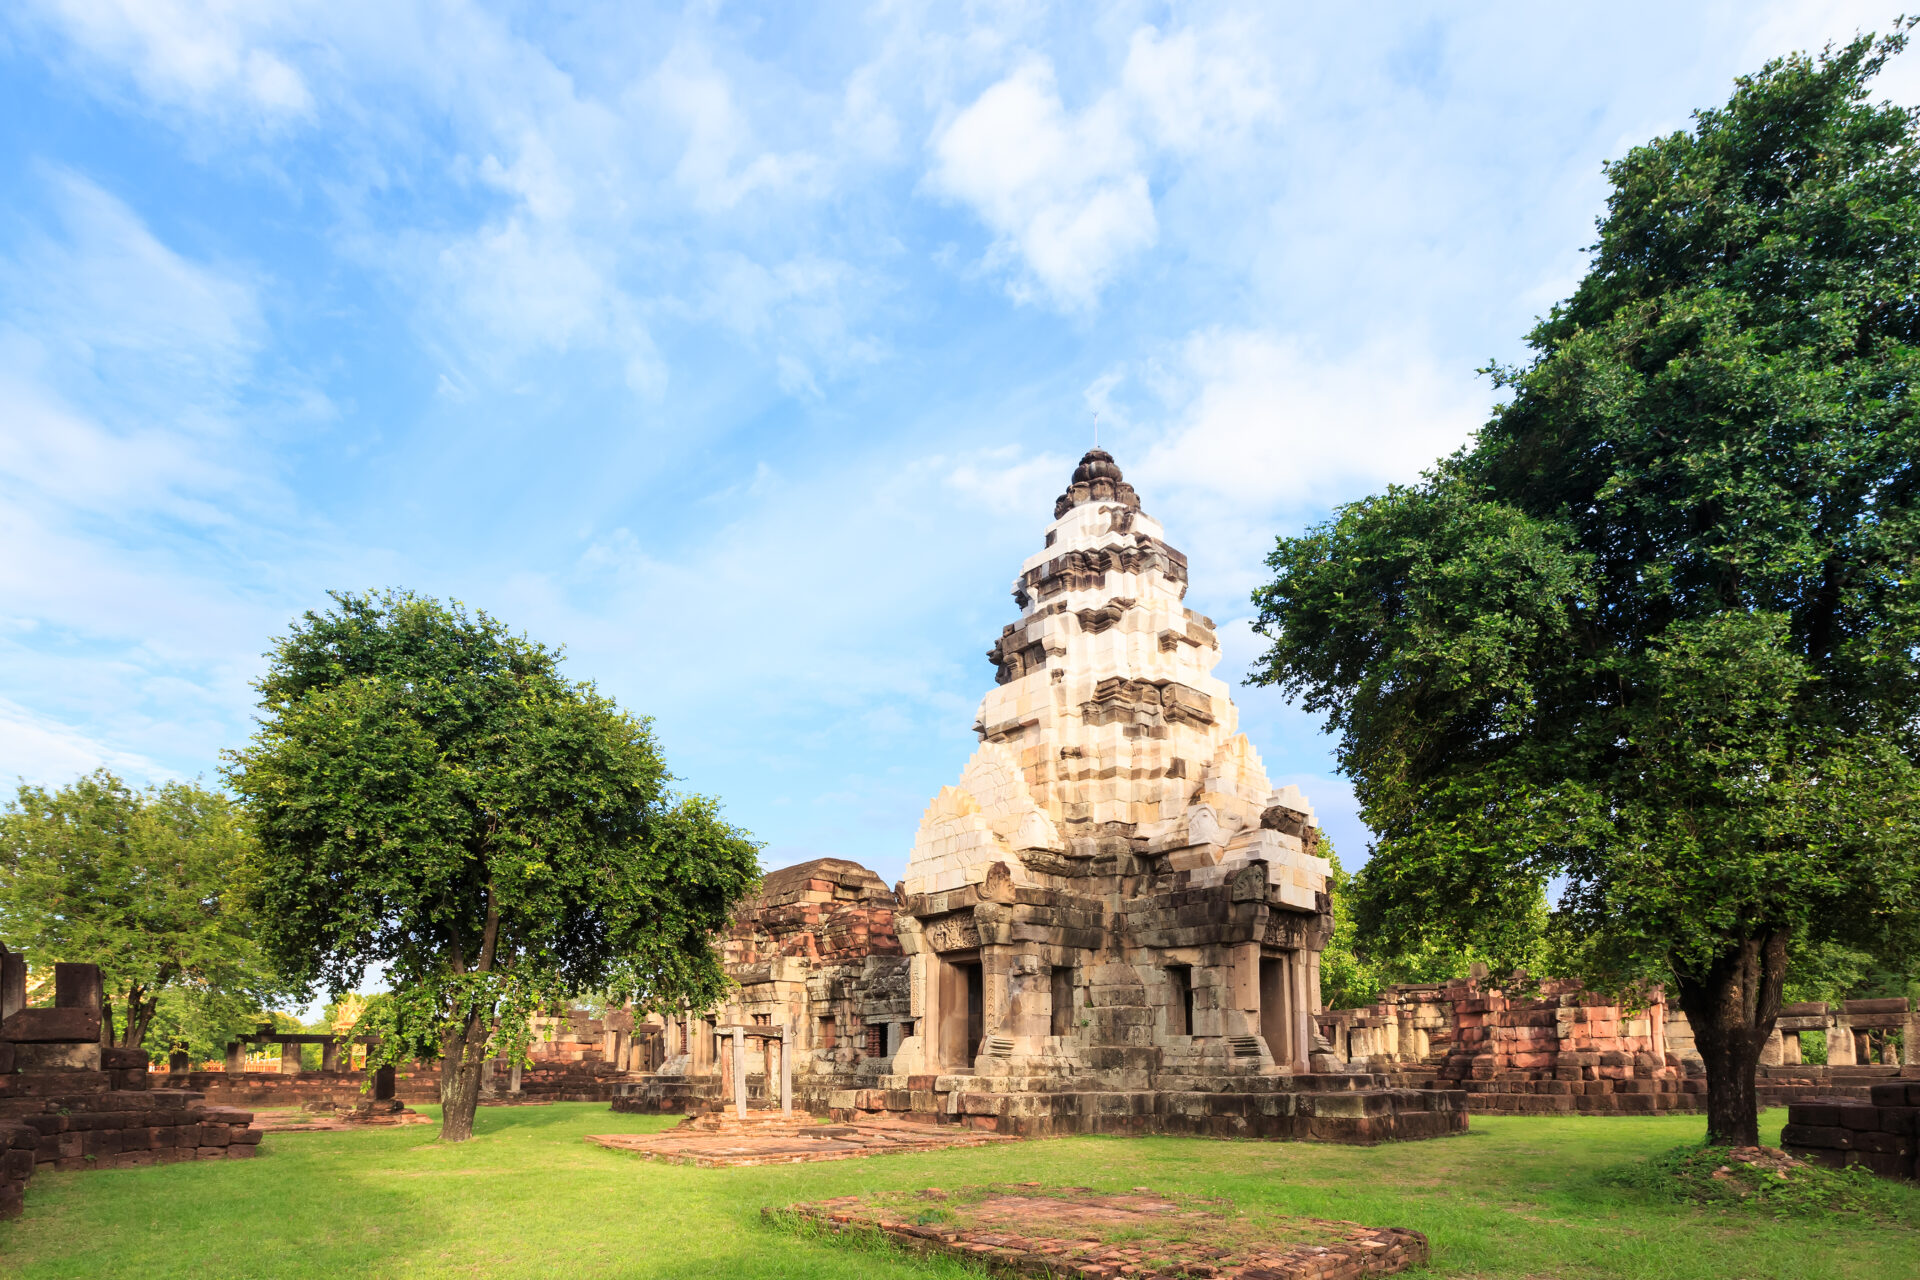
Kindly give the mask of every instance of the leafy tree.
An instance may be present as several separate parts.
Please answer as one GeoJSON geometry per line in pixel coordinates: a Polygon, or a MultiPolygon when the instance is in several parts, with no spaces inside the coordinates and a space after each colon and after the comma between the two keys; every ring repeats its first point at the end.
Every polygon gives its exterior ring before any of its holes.
{"type": "MultiPolygon", "coordinates": [[[[136,792],[103,768],[55,791],[23,785],[0,815],[0,937],[37,959],[96,963],[101,968],[106,999],[105,1020],[115,1044],[144,1045],[164,1004],[174,1011],[258,1010],[281,993],[252,936],[252,921],[244,910],[242,870],[251,839],[242,811],[224,794],[180,782],[136,792]]],[[[170,1015],[160,1028],[171,1048],[179,1017],[170,1015]]]]}
{"type": "Polygon", "coordinates": [[[229,759],[229,778],[257,812],[261,847],[255,865],[264,945],[299,981],[341,993],[358,985],[370,963],[384,964],[395,991],[367,1008],[359,1029],[382,1037],[369,1066],[418,1056],[442,1059],[443,1140],[468,1139],[488,1049],[524,1055],[532,1013],[580,990],[615,990],[644,1008],[690,1000],[699,1008],[715,1002],[727,982],[712,940],[757,876],[756,846],[702,798],[676,798],[648,723],[559,673],[560,655],[509,631],[486,614],[393,592],[334,596],[332,610],[304,615],[275,646],[260,689],[263,717],[250,746],[229,759]]]}
{"type": "Polygon", "coordinates": [[[1335,925],[1321,959],[1322,1006],[1329,1009],[1357,1008],[1373,1003],[1391,985],[1445,983],[1469,977],[1475,963],[1485,964],[1491,973],[1505,975],[1523,967],[1533,977],[1550,976],[1560,971],[1561,959],[1551,954],[1546,937],[1547,914],[1544,894],[1513,927],[1490,934],[1479,931],[1464,939],[1445,930],[1421,936],[1389,939],[1362,932],[1358,904],[1366,899],[1366,872],[1348,873],[1323,832],[1319,852],[1330,860],[1329,891],[1335,925]]]}
{"type": "Polygon", "coordinates": [[[226,992],[175,986],[161,992],[153,1020],[147,1029],[147,1043],[156,1058],[174,1052],[185,1052],[194,1067],[223,1058],[227,1045],[257,1031],[262,1025],[274,1021],[275,1016],[258,998],[226,992]]]}
{"type": "Polygon", "coordinates": [[[1668,980],[1693,1026],[1707,1070],[1710,1139],[1757,1142],[1754,1076],[1795,950],[1835,943],[1887,958],[1914,953],[1920,905],[1920,785],[1919,433],[1909,390],[1920,375],[1920,164],[1914,111],[1869,102],[1869,82],[1905,41],[1899,33],[1774,62],[1738,83],[1729,104],[1607,166],[1613,189],[1586,279],[1530,336],[1531,363],[1494,373],[1512,395],[1470,445],[1423,481],[1354,503],[1269,557],[1277,578],[1255,594],[1270,647],[1255,674],[1325,713],[1378,844],[1358,902],[1361,930],[1393,944],[1518,920],[1553,876],[1566,878],[1552,925],[1602,981],[1668,980]]]}

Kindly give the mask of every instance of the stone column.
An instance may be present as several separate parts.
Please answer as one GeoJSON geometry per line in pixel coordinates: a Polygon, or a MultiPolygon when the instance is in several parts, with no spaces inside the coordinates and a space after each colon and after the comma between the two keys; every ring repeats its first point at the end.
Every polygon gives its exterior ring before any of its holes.
{"type": "Polygon", "coordinates": [[[1851,1066],[1858,1065],[1853,1032],[1843,1010],[1830,1007],[1828,1016],[1827,1039],[1827,1062],[1829,1066],[1851,1066]]]}
{"type": "Polygon", "coordinates": [[[24,954],[16,952],[6,952],[0,948],[0,1020],[9,1017],[26,1007],[25,987],[27,966],[24,954]]]}
{"type": "Polygon", "coordinates": [[[228,1042],[225,1052],[225,1068],[228,1073],[241,1073],[245,1071],[245,1045],[241,1042],[228,1042]]]}
{"type": "Polygon", "coordinates": [[[1309,966],[1303,962],[1303,952],[1295,951],[1289,955],[1289,971],[1294,983],[1293,1018],[1291,1033],[1293,1044],[1293,1069],[1300,1074],[1311,1071],[1310,1058],[1314,1042],[1314,1030],[1313,1011],[1316,1001],[1308,986],[1309,966]]]}
{"type": "Polygon", "coordinates": [[[509,1073],[509,1092],[516,1095],[522,1093],[522,1075],[523,1067],[521,1058],[516,1056],[511,1063],[509,1073]]]}
{"type": "Polygon", "coordinates": [[[747,1108],[746,1085],[746,1067],[744,1049],[744,1033],[741,1027],[737,1025],[732,1028],[731,1044],[732,1054],[732,1076],[736,1117],[741,1119],[745,1118],[747,1108]]]}
{"type": "Polygon", "coordinates": [[[280,1074],[299,1074],[301,1070],[301,1058],[302,1046],[297,1043],[282,1041],[281,1046],[281,1059],[279,1069],[280,1074]]]}
{"type": "Polygon", "coordinates": [[[191,1071],[191,1063],[189,1055],[186,1051],[174,1051],[169,1056],[169,1073],[191,1071]]]}
{"type": "Polygon", "coordinates": [[[1910,1010],[1905,1020],[1902,1052],[1903,1066],[1912,1067],[1920,1066],[1920,1011],[1910,1010]]]}
{"type": "Polygon", "coordinates": [[[1783,1033],[1776,1027],[1770,1034],[1762,1048],[1759,1061],[1761,1066],[1778,1066],[1782,1064],[1784,1052],[1783,1033]]]}
{"type": "Polygon", "coordinates": [[[330,1039],[322,1045],[321,1071],[326,1072],[337,1072],[339,1068],[339,1052],[340,1046],[338,1041],[330,1039]]]}
{"type": "Polygon", "coordinates": [[[793,1107],[791,1023],[782,1023],[779,1050],[781,1079],[780,1090],[783,1114],[791,1116],[793,1107]]]}

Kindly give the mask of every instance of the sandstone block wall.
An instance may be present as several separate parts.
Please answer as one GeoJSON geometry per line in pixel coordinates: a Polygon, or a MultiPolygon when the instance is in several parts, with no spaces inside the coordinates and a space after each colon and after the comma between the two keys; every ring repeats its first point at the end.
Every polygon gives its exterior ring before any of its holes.
{"type": "Polygon", "coordinates": [[[1879,1175],[1908,1180],[1920,1178],[1915,1152],[1920,1151],[1920,1081],[1889,1081],[1873,1085],[1868,1101],[1838,1098],[1812,1098],[1790,1103],[1781,1141],[1783,1148],[1798,1157],[1833,1167],[1862,1166],[1879,1175]]]}
{"type": "Polygon", "coordinates": [[[26,1184],[37,1169],[83,1170],[253,1155],[260,1136],[250,1113],[203,1105],[200,1095],[186,1091],[151,1091],[146,1051],[102,1045],[101,978],[96,965],[63,963],[55,965],[55,1004],[49,1008],[25,1005],[25,958],[0,946],[0,1218],[21,1213],[26,1184]]]}

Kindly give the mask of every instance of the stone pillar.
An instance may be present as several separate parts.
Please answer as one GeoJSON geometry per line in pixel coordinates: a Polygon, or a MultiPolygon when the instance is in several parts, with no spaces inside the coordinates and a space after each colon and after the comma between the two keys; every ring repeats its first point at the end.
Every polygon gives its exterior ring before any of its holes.
{"type": "Polygon", "coordinates": [[[1857,1057],[1853,1032],[1843,1011],[1836,1008],[1830,1008],[1828,1018],[1827,1037],[1827,1062],[1829,1066],[1857,1066],[1857,1057]]]}
{"type": "Polygon", "coordinates": [[[1903,1067],[1920,1067],[1920,1011],[1910,1010],[1905,1020],[1902,1051],[1903,1067]]]}
{"type": "Polygon", "coordinates": [[[240,1073],[245,1071],[245,1045],[241,1042],[236,1041],[227,1043],[225,1051],[225,1070],[229,1073],[240,1073]]]}
{"type": "Polygon", "coordinates": [[[1303,960],[1305,952],[1295,951],[1289,955],[1289,971],[1294,983],[1292,1040],[1293,1052],[1293,1069],[1300,1074],[1311,1071],[1310,1056],[1314,1042],[1313,1009],[1317,999],[1308,986],[1309,967],[1303,960]]]}
{"type": "Polygon", "coordinates": [[[188,1053],[182,1050],[172,1052],[169,1056],[169,1072],[185,1072],[191,1070],[191,1061],[188,1053]]]}
{"type": "Polygon", "coordinates": [[[780,1092],[783,1114],[791,1116],[793,1106],[791,1023],[782,1023],[779,1047],[780,1069],[780,1092]]]}
{"type": "Polygon", "coordinates": [[[16,952],[7,952],[0,947],[0,1021],[26,1007],[25,983],[27,966],[24,954],[16,952]]]}
{"type": "Polygon", "coordinates": [[[329,1039],[322,1045],[321,1071],[326,1072],[337,1072],[339,1068],[339,1057],[340,1045],[338,1041],[329,1039]]]}
{"type": "Polygon", "coordinates": [[[522,1093],[522,1081],[523,1063],[521,1057],[517,1056],[512,1061],[509,1072],[509,1092],[516,1095],[522,1093]]]}
{"type": "Polygon", "coordinates": [[[1759,1061],[1761,1066],[1777,1066],[1782,1065],[1784,1053],[1783,1033],[1776,1027],[1770,1034],[1762,1048],[1759,1061]]]}
{"type": "Polygon", "coordinates": [[[736,1118],[744,1119],[747,1110],[746,1085],[746,1068],[744,1048],[744,1031],[737,1025],[732,1028],[731,1042],[732,1074],[736,1118]]]}

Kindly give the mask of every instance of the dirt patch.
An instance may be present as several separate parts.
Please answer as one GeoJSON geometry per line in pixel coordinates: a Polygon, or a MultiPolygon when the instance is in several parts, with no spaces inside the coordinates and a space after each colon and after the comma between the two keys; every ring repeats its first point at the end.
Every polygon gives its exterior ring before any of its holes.
{"type": "Polygon", "coordinates": [[[1246,1216],[1223,1200],[1155,1194],[1145,1187],[1121,1194],[1017,1184],[947,1190],[937,1188],[849,1197],[763,1210],[763,1216],[792,1227],[832,1234],[875,1233],[906,1249],[958,1257],[1002,1274],[1095,1277],[1216,1277],[1243,1280],[1338,1280],[1391,1274],[1428,1261],[1427,1239],[1418,1232],[1321,1219],[1246,1216]]]}
{"type": "Polygon", "coordinates": [[[588,1135],[587,1142],[665,1162],[704,1167],[729,1167],[826,1161],[1020,1141],[1013,1137],[953,1126],[937,1126],[881,1121],[846,1124],[818,1124],[804,1117],[788,1120],[755,1118],[742,1125],[718,1124],[703,1116],[700,1123],[687,1122],[665,1133],[588,1135]]]}

